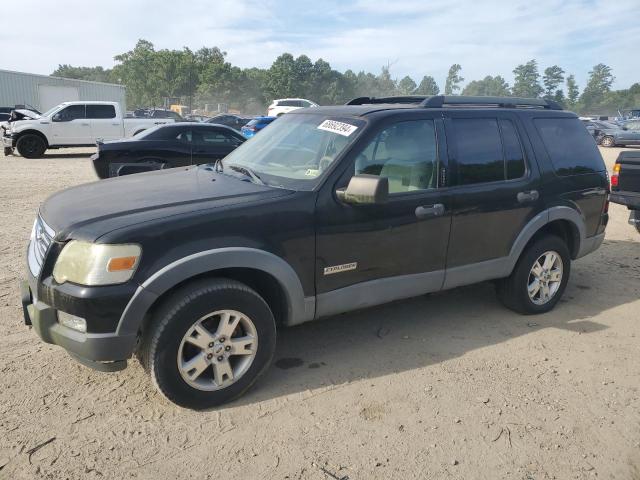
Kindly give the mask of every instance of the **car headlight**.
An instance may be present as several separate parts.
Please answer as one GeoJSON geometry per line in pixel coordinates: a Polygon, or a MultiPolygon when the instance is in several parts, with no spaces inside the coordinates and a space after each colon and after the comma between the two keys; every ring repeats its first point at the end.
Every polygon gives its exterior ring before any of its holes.
{"type": "Polygon", "coordinates": [[[96,244],[73,240],[66,244],[62,250],[54,266],[53,275],[56,282],[61,284],[68,281],[74,283],[88,286],[109,285],[127,282],[132,277],[139,263],[141,252],[140,246],[133,244],[96,244]]]}

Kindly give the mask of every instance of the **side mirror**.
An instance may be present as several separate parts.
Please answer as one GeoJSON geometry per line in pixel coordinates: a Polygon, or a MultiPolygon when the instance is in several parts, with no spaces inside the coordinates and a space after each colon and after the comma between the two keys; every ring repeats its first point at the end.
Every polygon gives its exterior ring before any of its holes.
{"type": "Polygon", "coordinates": [[[347,204],[360,205],[365,205],[382,204],[387,202],[389,193],[388,179],[385,177],[381,177],[373,175],[361,174],[352,177],[347,187],[336,190],[336,194],[339,200],[347,204]]]}

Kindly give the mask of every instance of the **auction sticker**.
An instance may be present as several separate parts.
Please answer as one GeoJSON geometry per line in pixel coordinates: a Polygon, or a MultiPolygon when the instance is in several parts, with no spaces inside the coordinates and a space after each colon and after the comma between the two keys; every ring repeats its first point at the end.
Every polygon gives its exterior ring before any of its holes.
{"type": "Polygon", "coordinates": [[[349,136],[358,129],[358,127],[350,124],[338,121],[332,120],[325,120],[316,128],[337,134],[347,137],[349,136]]]}

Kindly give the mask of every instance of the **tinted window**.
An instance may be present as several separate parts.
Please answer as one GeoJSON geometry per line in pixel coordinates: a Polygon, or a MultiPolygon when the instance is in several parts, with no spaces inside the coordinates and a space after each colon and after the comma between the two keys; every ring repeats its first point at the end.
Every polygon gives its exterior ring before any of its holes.
{"type": "Polygon", "coordinates": [[[77,119],[85,119],[85,105],[70,105],[62,110],[56,114],[59,117],[60,121],[69,121],[77,119]]]}
{"type": "Polygon", "coordinates": [[[537,118],[534,122],[550,158],[555,170],[558,175],[572,175],[605,170],[605,165],[593,139],[577,118],[537,118]]]}
{"type": "Polygon", "coordinates": [[[112,105],[86,105],[86,114],[87,118],[94,119],[110,119],[116,117],[115,107],[112,105]]]}
{"type": "Polygon", "coordinates": [[[453,119],[452,121],[457,152],[458,184],[463,185],[504,180],[505,172],[502,145],[497,119],[453,119]]]}
{"type": "Polygon", "coordinates": [[[245,125],[250,126],[254,126],[258,124],[259,122],[259,120],[258,119],[254,119],[250,121],[245,125]]]}
{"type": "Polygon", "coordinates": [[[0,121],[5,121],[9,119],[10,118],[10,114],[6,113],[0,113],[0,121]]]}
{"type": "Polygon", "coordinates": [[[214,130],[198,129],[193,129],[192,136],[194,144],[207,146],[224,145],[239,145],[241,141],[228,132],[214,130]]]}
{"type": "Polygon", "coordinates": [[[434,188],[437,186],[437,156],[435,127],[432,119],[400,122],[382,131],[364,150],[356,159],[355,168],[355,174],[368,174],[387,177],[389,182],[389,193],[397,193],[434,188]]]}
{"type": "Polygon", "coordinates": [[[505,163],[506,179],[516,179],[524,176],[526,170],[524,156],[522,146],[518,135],[514,125],[510,120],[504,120],[500,119],[500,125],[502,132],[503,143],[505,163]]]}
{"type": "Polygon", "coordinates": [[[282,106],[295,107],[301,106],[300,102],[295,100],[283,100],[278,102],[278,106],[282,106]]]}
{"type": "Polygon", "coordinates": [[[169,126],[161,126],[147,130],[135,137],[139,139],[150,140],[157,140],[168,141],[173,140],[190,141],[191,137],[190,130],[181,127],[169,126]]]}

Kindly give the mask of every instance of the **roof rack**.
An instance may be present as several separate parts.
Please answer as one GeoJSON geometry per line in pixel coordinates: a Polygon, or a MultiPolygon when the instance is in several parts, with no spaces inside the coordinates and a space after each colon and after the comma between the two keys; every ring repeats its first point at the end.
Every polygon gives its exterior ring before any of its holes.
{"type": "Polygon", "coordinates": [[[346,105],[383,104],[416,104],[416,106],[427,108],[441,108],[446,106],[463,107],[485,107],[508,108],[539,108],[553,110],[563,110],[562,106],[552,100],[527,98],[511,97],[473,96],[461,96],[438,95],[434,96],[411,96],[383,97],[379,98],[373,97],[360,97],[352,100],[346,105]]]}

